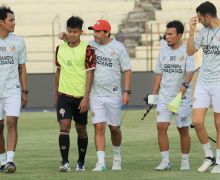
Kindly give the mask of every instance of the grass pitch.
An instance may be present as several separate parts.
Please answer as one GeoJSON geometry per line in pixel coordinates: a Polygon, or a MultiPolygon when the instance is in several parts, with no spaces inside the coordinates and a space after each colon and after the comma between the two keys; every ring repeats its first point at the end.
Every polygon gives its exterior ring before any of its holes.
{"type": "MultiPolygon", "coordinates": [[[[56,120],[55,112],[23,112],[19,120],[19,137],[15,160],[17,167],[16,173],[12,174],[0,173],[0,180],[63,180],[67,179],[82,180],[153,180],[161,179],[166,180],[197,180],[195,179],[204,180],[210,179],[215,180],[220,179],[220,175],[205,173],[198,173],[197,169],[204,157],[201,145],[200,145],[193,128],[190,132],[192,138],[190,160],[191,164],[191,170],[187,171],[180,171],[181,153],[180,154],[179,136],[174,122],[172,122],[169,129],[170,149],[170,157],[172,165],[172,169],[164,172],[158,172],[153,169],[157,166],[161,159],[157,142],[157,138],[155,116],[155,111],[150,112],[146,119],[142,121],[140,120],[145,111],[143,110],[128,110],[122,124],[123,139],[122,146],[123,169],[120,171],[111,171],[112,155],[112,149],[110,141],[109,130],[106,131],[106,138],[107,142],[106,147],[106,161],[108,170],[104,172],[92,172],[93,169],[97,160],[96,155],[93,137],[94,133],[93,127],[91,124],[91,116],[89,116],[88,130],[89,138],[89,142],[86,160],[86,172],[75,172],[75,167],[77,158],[76,133],[74,128],[72,128],[71,133],[70,160],[72,172],[66,173],[61,173],[57,171],[61,160],[58,145],[58,135],[59,131],[58,124],[56,120]]],[[[213,123],[213,116],[212,112],[208,112],[206,120],[206,123],[209,135],[215,139],[215,131],[213,123]]],[[[214,150],[216,144],[212,143],[214,150]]]]}

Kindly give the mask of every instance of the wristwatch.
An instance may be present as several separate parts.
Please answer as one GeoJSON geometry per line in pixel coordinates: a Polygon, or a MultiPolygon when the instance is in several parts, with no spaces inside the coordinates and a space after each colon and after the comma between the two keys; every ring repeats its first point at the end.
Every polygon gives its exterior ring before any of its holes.
{"type": "Polygon", "coordinates": [[[185,82],[181,84],[187,89],[189,87],[189,83],[185,82]]]}
{"type": "Polygon", "coordinates": [[[131,90],[124,90],[124,93],[126,93],[130,95],[131,94],[131,90]]]}
{"type": "Polygon", "coordinates": [[[22,93],[27,94],[28,94],[29,91],[27,90],[22,90],[22,93]]]}

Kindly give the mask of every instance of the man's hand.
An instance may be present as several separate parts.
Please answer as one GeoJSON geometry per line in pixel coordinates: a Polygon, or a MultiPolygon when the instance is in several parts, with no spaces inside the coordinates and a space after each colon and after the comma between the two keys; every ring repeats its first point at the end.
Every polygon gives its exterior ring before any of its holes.
{"type": "Polygon", "coordinates": [[[58,37],[60,40],[67,41],[67,36],[65,32],[60,32],[58,35],[58,37]]]}
{"type": "Polygon", "coordinates": [[[27,94],[23,93],[22,93],[21,97],[22,107],[23,109],[27,104],[27,94]]]}
{"type": "Polygon", "coordinates": [[[87,97],[83,97],[83,99],[82,99],[78,108],[79,110],[80,108],[80,113],[83,113],[87,111],[88,110],[89,98],[87,97]]]}
{"type": "Polygon", "coordinates": [[[122,101],[123,105],[127,105],[129,102],[129,94],[125,92],[123,94],[122,101]]]}
{"type": "Polygon", "coordinates": [[[196,28],[196,26],[198,23],[198,18],[199,17],[195,16],[191,18],[189,22],[190,30],[190,32],[195,32],[196,28]]]}

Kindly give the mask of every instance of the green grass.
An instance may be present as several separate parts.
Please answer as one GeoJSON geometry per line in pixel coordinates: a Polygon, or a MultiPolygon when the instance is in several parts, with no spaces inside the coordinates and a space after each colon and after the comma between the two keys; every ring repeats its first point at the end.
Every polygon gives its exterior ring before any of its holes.
{"type": "MultiPolygon", "coordinates": [[[[173,121],[169,129],[170,147],[170,155],[172,166],[171,170],[163,172],[158,172],[153,169],[160,161],[160,155],[157,142],[155,116],[155,111],[153,111],[142,121],[140,120],[145,110],[129,110],[126,114],[122,124],[123,140],[122,146],[123,164],[123,170],[115,172],[110,170],[112,161],[112,149],[109,134],[109,130],[106,131],[106,137],[107,141],[106,148],[106,161],[108,170],[104,172],[92,172],[97,159],[95,150],[93,137],[94,133],[91,123],[91,115],[89,118],[88,130],[89,136],[89,143],[86,161],[86,172],[75,172],[74,169],[77,158],[76,135],[74,128],[71,132],[71,138],[70,161],[73,171],[69,173],[59,173],[58,168],[60,160],[60,156],[58,148],[58,125],[54,112],[26,112],[22,114],[19,120],[19,137],[15,160],[17,166],[17,170],[15,174],[0,174],[0,180],[12,180],[16,179],[23,180],[39,180],[43,179],[48,180],[62,180],[66,179],[83,180],[141,180],[145,179],[154,180],[160,179],[165,180],[196,180],[194,179],[205,180],[209,179],[211,180],[220,179],[220,175],[205,173],[198,173],[196,170],[201,163],[204,157],[202,148],[197,139],[194,129],[190,130],[192,140],[190,160],[191,162],[191,171],[179,171],[180,167],[181,156],[179,144],[179,136],[173,121]]],[[[213,115],[209,111],[206,122],[209,135],[215,139],[215,131],[213,123],[213,115]]],[[[212,143],[214,150],[216,145],[212,143]]]]}

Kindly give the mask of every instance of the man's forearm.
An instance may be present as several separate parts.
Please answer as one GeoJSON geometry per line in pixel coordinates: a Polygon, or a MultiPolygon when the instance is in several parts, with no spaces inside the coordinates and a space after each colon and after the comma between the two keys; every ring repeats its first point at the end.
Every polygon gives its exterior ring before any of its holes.
{"type": "Polygon", "coordinates": [[[93,81],[94,77],[94,70],[90,70],[86,72],[86,85],[84,97],[88,98],[90,93],[93,81]]]}
{"type": "Polygon", "coordinates": [[[21,84],[21,89],[23,90],[27,90],[27,75],[26,68],[25,64],[21,64],[20,66],[19,64],[19,76],[21,84]]]}
{"type": "Polygon", "coordinates": [[[131,84],[132,74],[131,70],[128,70],[124,72],[124,89],[127,90],[131,90],[131,84]]]}
{"type": "Polygon", "coordinates": [[[193,78],[194,72],[186,72],[186,73],[185,77],[184,82],[189,84],[192,80],[193,78]]]}
{"type": "Polygon", "coordinates": [[[162,75],[158,74],[156,74],[154,82],[153,90],[153,94],[156,95],[159,93],[160,85],[162,77],[162,75]]]}
{"type": "Polygon", "coordinates": [[[190,56],[192,56],[196,51],[194,44],[194,32],[192,31],[189,32],[189,37],[187,41],[187,54],[190,56]]]}
{"type": "Polygon", "coordinates": [[[57,69],[55,74],[55,78],[54,87],[55,95],[58,94],[59,78],[60,76],[60,69],[57,69]]]}

